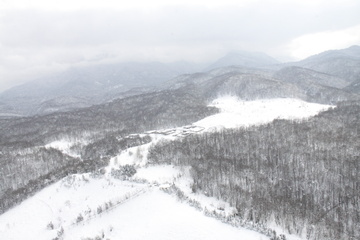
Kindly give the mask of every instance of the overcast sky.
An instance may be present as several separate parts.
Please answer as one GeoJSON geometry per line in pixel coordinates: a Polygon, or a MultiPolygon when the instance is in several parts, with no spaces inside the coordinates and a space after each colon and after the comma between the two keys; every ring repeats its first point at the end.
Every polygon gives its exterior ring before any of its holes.
{"type": "Polygon", "coordinates": [[[214,60],[233,50],[239,50],[263,52],[281,61],[296,60],[330,49],[346,48],[352,45],[360,45],[360,0],[221,0],[217,1],[207,0],[47,0],[0,0],[0,92],[10,87],[44,74],[63,70],[71,66],[78,66],[105,62],[132,61],[155,61],[168,62],[181,60],[199,62],[214,60]]]}

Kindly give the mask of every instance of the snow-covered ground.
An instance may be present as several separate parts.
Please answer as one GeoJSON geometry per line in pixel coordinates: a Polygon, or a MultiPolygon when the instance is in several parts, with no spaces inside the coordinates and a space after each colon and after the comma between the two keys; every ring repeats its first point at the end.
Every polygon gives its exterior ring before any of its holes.
{"type": "Polygon", "coordinates": [[[149,166],[142,168],[140,168],[133,178],[139,180],[145,180],[151,184],[155,184],[162,188],[167,188],[173,185],[183,192],[187,199],[198,202],[201,208],[206,209],[211,212],[213,211],[217,211],[224,216],[228,216],[236,213],[236,210],[227,203],[212,197],[208,197],[202,194],[196,194],[192,192],[191,187],[193,181],[190,174],[190,167],[181,167],[181,168],[170,165],[157,165],[155,166],[149,166]]]}
{"type": "Polygon", "coordinates": [[[132,196],[144,191],[144,186],[134,183],[125,182],[111,178],[111,179],[88,174],[71,175],[44,189],[32,197],[26,200],[18,206],[0,216],[0,239],[14,240],[27,239],[53,239],[61,228],[65,230],[73,228],[80,213],[85,220],[98,217],[97,209],[101,207],[104,211],[106,206],[110,201],[114,206],[117,202],[121,202],[132,196]]]}
{"type": "Polygon", "coordinates": [[[51,148],[56,149],[68,155],[73,157],[78,158],[80,157],[80,153],[73,148],[76,146],[83,146],[87,144],[89,142],[85,139],[70,140],[68,139],[61,139],[49,143],[44,146],[47,148],[51,148]]]}
{"type": "MultiPolygon", "coordinates": [[[[167,239],[233,239],[264,240],[269,238],[256,232],[240,228],[235,228],[207,216],[170,195],[160,191],[160,187],[145,183],[138,183],[126,181],[122,181],[112,178],[108,175],[92,176],[88,174],[70,176],[46,188],[17,207],[0,216],[0,239],[13,240],[31,239],[44,240],[55,239],[58,235],[60,239],[69,240],[93,239],[100,237],[99,239],[167,239]]],[[[158,180],[163,183],[173,180],[181,172],[175,169],[171,170],[162,167],[156,167],[145,172],[139,172],[139,178],[153,178],[157,172],[162,175],[158,180]]]]}
{"type": "MultiPolygon", "coordinates": [[[[188,200],[195,201],[199,204],[201,209],[216,211],[225,216],[233,214],[235,210],[226,203],[191,191],[192,178],[187,167],[180,168],[169,165],[157,166],[148,165],[147,158],[148,150],[151,145],[163,140],[171,140],[193,134],[199,134],[204,131],[211,131],[223,128],[231,128],[268,123],[277,118],[288,119],[296,119],[307,118],[327,109],[332,106],[309,103],[295,99],[281,99],[259,100],[246,102],[231,96],[215,99],[210,105],[220,108],[220,113],[205,118],[191,125],[172,129],[156,130],[141,134],[151,136],[152,142],[139,146],[127,149],[111,159],[105,174],[89,174],[71,175],[44,189],[18,206],[0,216],[0,239],[12,240],[33,239],[42,240],[61,239],[65,240],[78,239],[131,239],[228,239],[264,240],[268,239],[265,235],[241,228],[236,228],[206,216],[201,212],[161,190],[168,189],[174,186],[182,192],[188,200]],[[126,181],[117,179],[111,175],[111,171],[127,164],[137,166],[137,172],[134,176],[126,181]]],[[[46,144],[48,148],[52,147],[74,157],[81,157],[72,147],[80,144],[84,144],[84,140],[70,141],[65,139],[46,144]]],[[[299,239],[288,235],[287,239],[299,239]]]]}
{"type": "Polygon", "coordinates": [[[209,106],[220,108],[220,113],[207,117],[199,121],[194,123],[194,125],[203,127],[206,129],[232,128],[263,124],[268,123],[276,119],[301,119],[310,117],[315,115],[322,111],[326,110],[333,106],[307,102],[297,99],[287,98],[269,99],[265,99],[250,101],[244,101],[234,96],[226,96],[215,99],[209,106]]]}

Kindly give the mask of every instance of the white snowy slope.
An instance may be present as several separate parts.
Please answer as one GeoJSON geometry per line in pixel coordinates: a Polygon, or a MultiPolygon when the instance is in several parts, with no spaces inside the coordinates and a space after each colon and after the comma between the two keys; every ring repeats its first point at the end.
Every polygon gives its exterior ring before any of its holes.
{"type": "Polygon", "coordinates": [[[172,196],[160,191],[158,187],[145,184],[117,180],[108,176],[91,176],[87,174],[73,175],[46,188],[17,207],[0,216],[0,239],[12,240],[33,239],[42,240],[57,239],[70,240],[93,239],[125,239],[129,240],[136,239],[167,239],[208,239],[233,239],[264,240],[268,237],[252,231],[233,227],[205,215],[184,203],[177,200],[172,196]],[[100,206],[102,211],[97,211],[100,206]],[[49,226],[51,222],[53,226],[49,226]]]}
{"type": "Polygon", "coordinates": [[[241,229],[237,229],[211,218],[205,216],[191,207],[181,203],[172,197],[158,190],[153,190],[142,195],[124,204],[108,214],[104,214],[101,218],[90,222],[89,224],[78,226],[77,229],[71,229],[67,232],[70,237],[64,239],[80,239],[85,236],[91,237],[100,236],[104,231],[105,238],[114,239],[140,240],[145,239],[163,240],[174,239],[186,239],[190,240],[205,239],[209,240],[214,239],[255,239],[253,240],[268,239],[252,231],[241,229]]]}
{"type": "Polygon", "coordinates": [[[115,205],[118,202],[123,202],[128,198],[135,196],[145,191],[143,185],[121,181],[111,178],[106,178],[88,174],[72,175],[44,189],[32,197],[26,200],[17,207],[12,209],[0,216],[0,239],[14,240],[29,239],[45,240],[52,239],[56,237],[58,231],[62,228],[66,231],[77,226],[74,224],[81,213],[84,219],[95,218],[100,216],[97,212],[99,206],[104,210],[106,204],[110,202],[115,205]],[[51,223],[53,227],[47,227],[51,223]]]}
{"type": "Polygon", "coordinates": [[[247,127],[252,125],[256,125],[268,123],[276,119],[301,119],[310,117],[315,115],[322,111],[329,109],[329,108],[333,106],[307,102],[297,99],[287,98],[269,99],[265,99],[250,101],[244,101],[234,96],[226,96],[215,99],[209,106],[220,108],[220,113],[207,117],[199,121],[194,123],[194,125],[203,127],[207,129],[235,128],[238,127],[247,127]]]}
{"type": "Polygon", "coordinates": [[[191,187],[193,181],[191,177],[190,171],[190,167],[183,167],[181,168],[170,165],[157,165],[153,166],[149,166],[142,168],[141,167],[133,178],[140,180],[145,180],[151,184],[157,185],[161,188],[167,188],[173,185],[182,191],[188,200],[190,200],[198,202],[202,209],[206,209],[211,212],[215,211],[224,216],[232,215],[236,213],[236,209],[232,207],[227,203],[213,197],[208,197],[202,194],[196,194],[192,192],[191,187]]]}

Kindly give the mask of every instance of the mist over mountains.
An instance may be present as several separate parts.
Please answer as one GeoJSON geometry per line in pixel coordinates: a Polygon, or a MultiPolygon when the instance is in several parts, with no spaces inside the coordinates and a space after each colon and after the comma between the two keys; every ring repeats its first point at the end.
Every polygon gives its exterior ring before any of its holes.
{"type": "Polygon", "coordinates": [[[1,112],[5,115],[10,114],[27,115],[42,114],[79,108],[110,101],[114,99],[147,92],[154,89],[154,87],[167,80],[181,74],[195,71],[197,66],[179,62],[171,64],[165,64],[153,62],[149,63],[130,63],[112,64],[73,68],[61,73],[35,80],[12,88],[0,94],[0,101],[7,106],[3,106],[1,112]]]}
{"type": "MultiPolygon", "coordinates": [[[[156,63],[126,63],[101,65],[73,68],[61,73],[28,82],[24,84],[10,89],[0,94],[0,116],[14,116],[41,115],[59,111],[68,111],[110,101],[117,98],[121,98],[162,89],[171,81],[171,85],[179,79],[185,78],[189,81],[197,81],[202,71],[205,78],[211,78],[215,75],[219,77],[223,73],[228,72],[222,78],[240,79],[238,73],[247,74],[241,77],[241,81],[231,80],[239,83],[245,79],[261,88],[261,84],[266,78],[270,93],[260,93],[257,89],[255,94],[250,92],[245,93],[246,89],[240,90],[244,92],[239,96],[248,99],[259,97],[291,96],[316,102],[325,102],[315,96],[319,88],[333,87],[337,89],[325,90],[335,94],[333,98],[326,100],[331,102],[357,98],[347,92],[359,93],[358,89],[360,69],[359,65],[360,59],[359,46],[353,46],[347,49],[328,51],[308,58],[299,62],[282,64],[263,53],[239,52],[232,52],[205,68],[197,64],[179,62],[170,64],[156,63]],[[198,74],[181,76],[183,74],[196,73],[198,74]],[[313,97],[304,97],[311,93],[313,97]],[[275,88],[270,91],[270,84],[275,88]],[[257,94],[262,94],[262,96],[254,96],[257,94]]],[[[227,92],[223,88],[221,94],[227,92]]],[[[178,85],[185,80],[179,80],[178,85]]],[[[243,81],[242,86],[247,85],[243,81]]]]}
{"type": "Polygon", "coordinates": [[[216,61],[205,69],[205,70],[209,70],[224,67],[232,66],[255,67],[265,67],[271,65],[277,64],[280,62],[275,59],[263,53],[253,52],[238,51],[234,51],[229,53],[225,56],[216,61]]]}

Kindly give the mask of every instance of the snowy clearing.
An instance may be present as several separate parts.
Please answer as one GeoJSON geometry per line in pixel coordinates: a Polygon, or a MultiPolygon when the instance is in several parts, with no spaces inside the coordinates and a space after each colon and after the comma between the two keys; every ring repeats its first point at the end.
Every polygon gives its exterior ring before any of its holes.
{"type": "Polygon", "coordinates": [[[247,127],[252,125],[256,125],[268,123],[276,119],[301,119],[310,117],[328,109],[333,106],[307,102],[297,99],[288,98],[268,99],[264,99],[252,101],[244,101],[234,96],[226,96],[215,99],[209,106],[220,108],[220,113],[207,117],[199,121],[194,123],[194,125],[203,127],[208,130],[226,128],[247,127]]]}
{"type": "Polygon", "coordinates": [[[138,239],[162,239],[166,240],[171,239],[175,240],[179,239],[205,239],[209,240],[214,239],[233,239],[264,240],[268,238],[249,230],[237,229],[206,216],[192,208],[176,200],[172,197],[155,189],[136,198],[131,201],[126,203],[108,214],[104,215],[100,218],[92,221],[86,225],[80,225],[75,229],[70,229],[65,235],[65,239],[80,239],[86,237],[104,236],[104,238],[133,240],[138,239]]]}
{"type": "Polygon", "coordinates": [[[51,148],[56,149],[66,154],[75,158],[80,158],[80,153],[74,149],[77,146],[83,146],[89,143],[88,142],[88,141],[84,139],[73,140],[61,139],[62,140],[57,140],[49,143],[45,145],[45,148],[51,148]]]}
{"type": "Polygon", "coordinates": [[[104,211],[109,207],[109,202],[115,205],[119,202],[123,202],[127,199],[144,191],[144,185],[96,176],[90,176],[90,174],[83,174],[81,175],[71,175],[44,189],[32,197],[26,200],[18,206],[12,209],[0,216],[0,239],[14,240],[29,239],[53,239],[61,227],[65,230],[73,227],[76,222],[80,213],[85,220],[98,217],[102,214],[98,213],[99,206],[104,211]],[[51,222],[52,227],[48,226],[51,222]]]}
{"type": "MultiPolygon", "coordinates": [[[[75,240],[100,237],[100,239],[175,239],[233,239],[264,240],[269,238],[256,232],[240,228],[235,228],[209,217],[169,195],[150,185],[117,180],[106,176],[91,176],[87,174],[70,176],[44,189],[33,197],[25,201],[20,205],[0,216],[0,239],[15,240],[30,239],[45,240],[54,239],[59,236],[64,240],[75,240]]],[[[162,172],[164,167],[160,167],[151,173],[139,173],[148,176],[158,172],[162,172]]],[[[179,173],[174,169],[173,174],[179,173]]]]}

